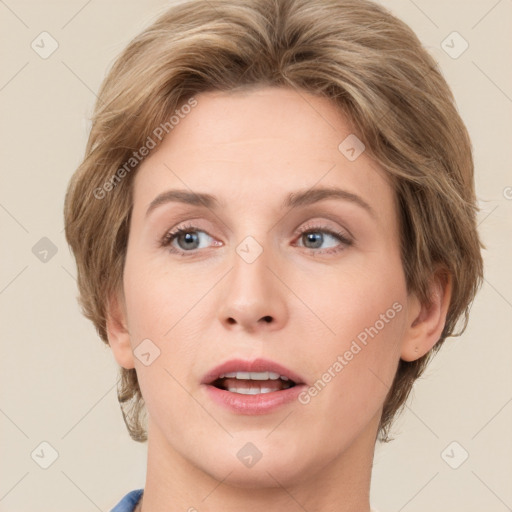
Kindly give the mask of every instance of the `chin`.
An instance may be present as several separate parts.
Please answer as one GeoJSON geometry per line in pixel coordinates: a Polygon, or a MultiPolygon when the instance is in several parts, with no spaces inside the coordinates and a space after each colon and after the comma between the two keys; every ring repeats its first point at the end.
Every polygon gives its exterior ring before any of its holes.
{"type": "MultiPolygon", "coordinates": [[[[283,486],[288,487],[300,480],[300,473],[295,469],[291,472],[290,463],[284,474],[280,467],[273,465],[262,465],[258,468],[246,468],[235,466],[227,478],[225,474],[219,479],[225,484],[238,488],[245,489],[277,488],[283,486]]],[[[258,466],[263,463],[259,461],[258,466]]]]}
{"type": "Polygon", "coordinates": [[[248,489],[286,487],[294,484],[306,478],[309,466],[306,462],[304,457],[297,448],[293,448],[290,453],[284,453],[275,449],[263,448],[261,458],[255,462],[248,459],[244,462],[244,451],[241,452],[240,459],[237,455],[240,449],[236,450],[233,456],[226,457],[224,453],[215,458],[214,464],[206,468],[204,458],[200,467],[213,478],[233,487],[248,489]]]}

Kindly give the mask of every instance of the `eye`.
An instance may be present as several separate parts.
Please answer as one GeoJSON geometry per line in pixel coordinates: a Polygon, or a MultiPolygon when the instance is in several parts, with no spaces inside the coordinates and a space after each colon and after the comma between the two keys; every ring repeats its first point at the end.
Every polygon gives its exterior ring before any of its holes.
{"type": "Polygon", "coordinates": [[[182,226],[172,231],[166,233],[160,243],[160,246],[164,247],[168,247],[171,252],[181,253],[188,252],[208,247],[208,242],[205,247],[204,244],[201,248],[201,238],[212,240],[214,239],[204,231],[192,225],[188,225],[186,226],[182,226]],[[173,245],[174,241],[178,246],[173,245]],[[201,237],[200,234],[205,235],[206,236],[201,237]]]}
{"type": "Polygon", "coordinates": [[[334,231],[324,226],[306,226],[299,231],[299,241],[304,241],[303,247],[313,250],[314,252],[327,253],[336,253],[353,244],[353,242],[345,233],[334,231]],[[316,251],[323,246],[324,246],[324,250],[316,251]]]}
{"type": "MultiPolygon", "coordinates": [[[[180,254],[191,253],[197,250],[206,248],[210,246],[219,246],[223,243],[216,241],[207,233],[194,225],[185,225],[177,228],[166,233],[159,243],[160,247],[167,247],[171,252],[180,254]],[[204,244],[200,244],[203,238],[204,244]]],[[[349,246],[353,245],[353,241],[344,232],[338,232],[324,226],[315,226],[308,225],[298,231],[299,241],[304,241],[304,244],[297,244],[316,253],[335,253],[344,249],[349,246]]]]}

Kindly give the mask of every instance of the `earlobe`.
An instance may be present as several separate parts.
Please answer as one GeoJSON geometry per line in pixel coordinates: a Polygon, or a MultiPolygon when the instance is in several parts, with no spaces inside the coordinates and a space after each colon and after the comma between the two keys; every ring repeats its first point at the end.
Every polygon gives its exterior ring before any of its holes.
{"type": "Polygon", "coordinates": [[[446,318],[451,299],[452,291],[452,281],[451,277],[448,273],[439,271],[434,277],[431,284],[430,293],[430,304],[420,304],[416,296],[414,299],[415,307],[411,308],[412,316],[408,319],[409,325],[404,336],[401,353],[401,359],[405,361],[413,361],[418,359],[430,351],[438,341],[441,336],[446,322],[446,318]]]}
{"type": "Polygon", "coordinates": [[[130,369],[134,368],[134,359],[130,341],[130,337],[127,326],[126,309],[120,293],[113,295],[108,302],[106,314],[106,327],[109,344],[116,360],[119,365],[126,369],[130,369]]]}

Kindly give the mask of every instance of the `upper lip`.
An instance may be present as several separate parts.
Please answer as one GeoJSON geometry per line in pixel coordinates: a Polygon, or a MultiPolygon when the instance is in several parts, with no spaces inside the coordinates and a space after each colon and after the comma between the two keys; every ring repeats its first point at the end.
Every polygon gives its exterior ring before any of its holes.
{"type": "Polygon", "coordinates": [[[287,377],[296,384],[304,384],[303,378],[295,372],[278,363],[265,359],[260,358],[250,361],[239,359],[232,359],[218,365],[207,372],[203,377],[200,384],[211,384],[220,377],[220,375],[232,372],[273,372],[277,373],[281,376],[287,377]]]}

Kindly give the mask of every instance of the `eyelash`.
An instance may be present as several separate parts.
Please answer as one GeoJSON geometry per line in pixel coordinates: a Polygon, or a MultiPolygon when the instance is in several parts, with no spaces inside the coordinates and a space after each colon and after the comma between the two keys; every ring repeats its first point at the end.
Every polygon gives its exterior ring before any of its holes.
{"type": "MultiPolygon", "coordinates": [[[[196,226],[190,224],[179,227],[172,231],[167,232],[161,240],[158,246],[168,248],[173,253],[181,254],[183,256],[189,253],[193,254],[198,250],[182,251],[171,246],[172,242],[180,235],[192,232],[206,232],[196,226]]],[[[352,246],[354,242],[350,239],[344,233],[331,230],[331,229],[324,226],[316,225],[307,225],[296,233],[299,239],[305,235],[312,233],[325,233],[336,238],[347,247],[352,246]]],[[[335,254],[345,249],[338,247],[321,250],[310,248],[305,248],[306,250],[322,254],[335,254]]]]}

